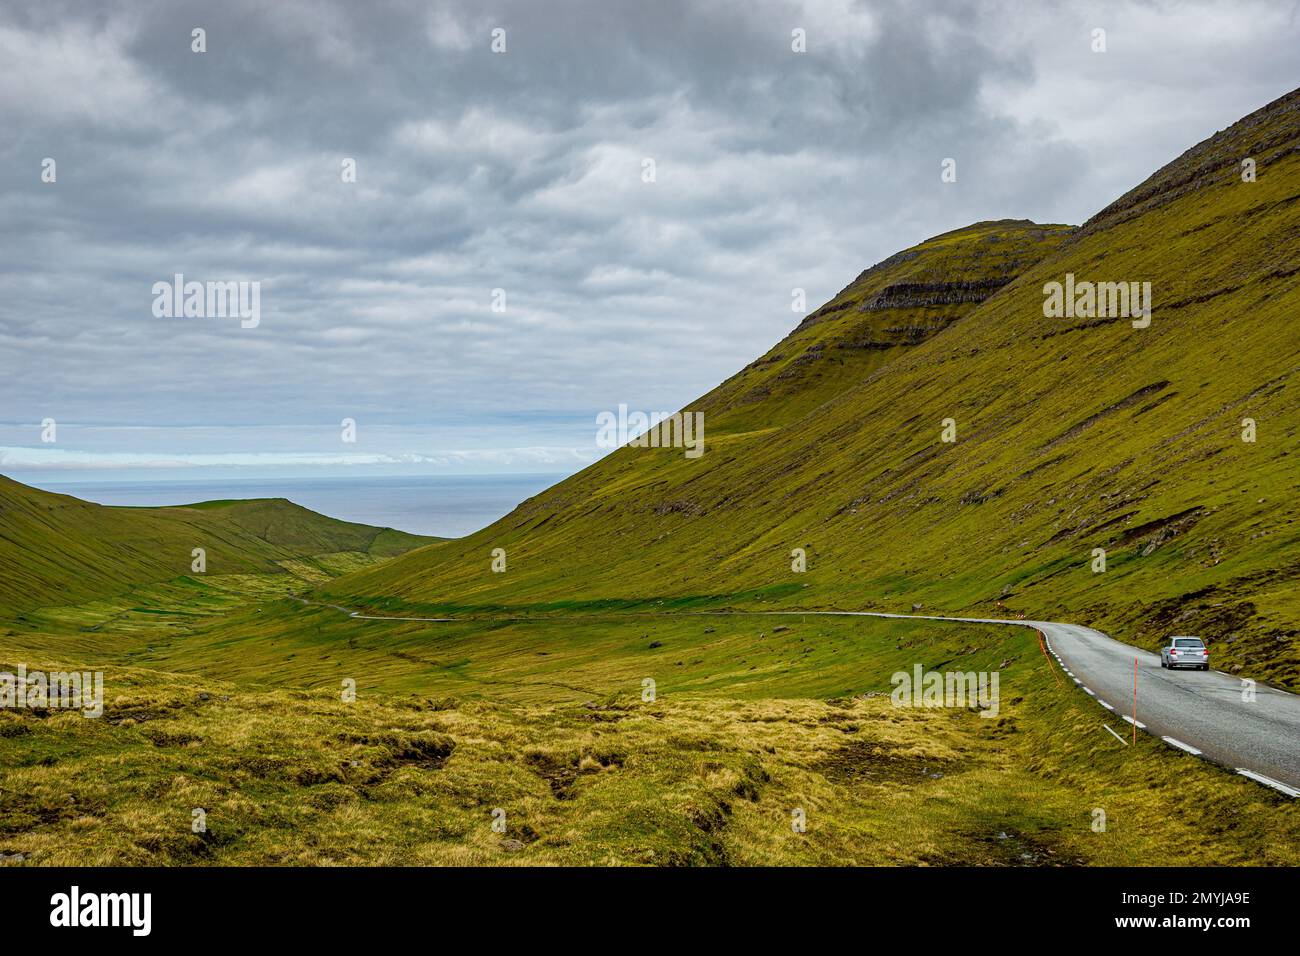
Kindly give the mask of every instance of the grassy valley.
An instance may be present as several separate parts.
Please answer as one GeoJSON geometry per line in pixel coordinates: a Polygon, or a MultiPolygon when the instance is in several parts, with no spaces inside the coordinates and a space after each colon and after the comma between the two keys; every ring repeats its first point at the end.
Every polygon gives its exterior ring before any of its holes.
{"type": "Polygon", "coordinates": [[[347,552],[295,559],[261,571],[181,577],[75,605],[49,605],[0,626],[0,670],[94,668],[105,671],[105,712],[100,720],[53,709],[0,711],[0,865],[277,864],[924,865],[1285,864],[1300,844],[1300,809],[1290,800],[1143,736],[1127,747],[1102,726],[1110,718],[1060,678],[1029,631],[989,626],[708,610],[705,602],[649,602],[627,607],[574,607],[435,623],[359,619],[306,597],[322,573],[343,572],[371,558],[347,552]],[[997,714],[982,718],[979,708],[897,708],[890,703],[891,675],[919,664],[930,670],[999,671],[1003,682],[997,714]]]}
{"type": "MultiPolygon", "coordinates": [[[[10,861],[52,864],[201,864],[996,865],[1294,864],[1300,840],[1300,805],[1146,737],[1127,747],[1107,733],[1097,705],[1058,681],[1031,634],[1014,629],[928,622],[692,614],[443,625],[355,621],[335,611],[280,598],[222,624],[214,619],[188,633],[131,635],[135,648],[111,668],[105,716],[1,714],[0,854],[10,861]],[[1003,682],[998,715],[984,718],[976,708],[896,708],[890,703],[890,673],[920,660],[928,667],[1000,669],[1003,682]],[[357,682],[357,699],[347,702],[339,690],[347,677],[357,682]],[[203,810],[206,830],[193,832],[194,810],[203,810]]],[[[44,636],[58,660],[11,648],[0,634],[0,661],[56,670],[70,653],[85,657],[84,638],[44,636]]]]}

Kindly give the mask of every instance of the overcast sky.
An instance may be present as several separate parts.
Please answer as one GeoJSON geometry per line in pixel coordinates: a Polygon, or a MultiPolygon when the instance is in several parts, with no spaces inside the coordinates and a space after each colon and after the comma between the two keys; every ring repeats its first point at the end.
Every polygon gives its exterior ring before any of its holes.
{"type": "Polygon", "coordinates": [[[347,465],[373,470],[571,472],[597,457],[595,415],[623,404],[648,411],[677,409],[757,357],[797,324],[790,290],[803,287],[813,309],[877,260],[935,234],[988,218],[1078,223],[1198,141],[1300,84],[1297,3],[1003,3],[694,1],[348,2],[77,2],[4,0],[0,31],[0,471],[21,478],[67,469],[167,466],[169,475],[258,464],[330,474],[347,465]],[[260,282],[260,323],[248,329],[236,318],[155,316],[153,285],[179,272],[188,280],[260,282]],[[957,159],[957,183],[941,183],[941,161],[957,159]],[[357,442],[342,442],[342,419],[357,421],[357,442]],[[43,419],[57,422],[56,442],[41,442],[43,419]],[[194,28],[206,30],[206,53],[192,51],[194,28]],[[806,31],[806,53],[792,51],[792,30],[806,31]],[[1106,30],[1106,52],[1092,52],[1096,28],[1106,30]],[[55,160],[55,182],[42,181],[45,159],[55,160]],[[505,52],[493,52],[493,30],[504,30],[505,52]],[[346,159],[356,160],[356,182],[343,179],[346,159]],[[504,311],[493,311],[493,289],[504,289],[504,311]]]}

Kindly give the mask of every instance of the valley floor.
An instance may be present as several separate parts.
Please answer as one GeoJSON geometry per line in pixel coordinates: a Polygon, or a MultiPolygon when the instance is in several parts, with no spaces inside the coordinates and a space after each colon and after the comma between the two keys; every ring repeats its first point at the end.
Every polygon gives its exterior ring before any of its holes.
{"type": "Polygon", "coordinates": [[[0,860],[9,865],[147,864],[1124,865],[1295,864],[1300,856],[1300,810],[1293,801],[1141,736],[1129,747],[1108,734],[1097,706],[1055,676],[1029,631],[938,622],[603,613],[434,624],[358,620],[292,599],[305,580],[289,575],[235,575],[145,588],[120,601],[31,613],[0,629],[0,670],[91,668],[105,671],[105,713],[99,720],[56,709],[0,711],[0,860]],[[890,676],[915,665],[1001,674],[998,715],[981,718],[977,707],[899,708],[890,703],[890,676]]]}

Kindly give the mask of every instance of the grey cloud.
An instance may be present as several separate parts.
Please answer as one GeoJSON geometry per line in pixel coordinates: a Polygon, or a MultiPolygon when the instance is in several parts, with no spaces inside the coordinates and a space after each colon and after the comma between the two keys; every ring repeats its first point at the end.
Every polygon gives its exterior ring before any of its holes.
{"type": "MultiPolygon", "coordinates": [[[[10,3],[0,18],[0,363],[0,419],[170,426],[176,455],[243,451],[251,426],[328,424],[350,414],[385,427],[381,453],[435,455],[440,425],[456,421],[479,436],[453,448],[588,447],[593,414],[623,401],[645,409],[677,408],[762,352],[800,319],[789,311],[791,287],[806,288],[811,306],[831,295],[867,265],[924,238],[986,217],[1078,222],[1196,140],[1286,90],[1297,25],[1278,7],[1103,3],[1082,16],[1065,5],[727,2],[258,3],[10,3]],[[253,279],[262,282],[263,322],[255,331],[221,319],[154,319],[149,288],[179,271],[192,279],[253,279]],[[1112,50],[1100,58],[1086,48],[1093,24],[1108,25],[1112,50]],[[959,184],[940,185],[938,162],[958,158],[959,184]],[[58,159],[58,184],[38,181],[42,157],[58,159]],[[490,29],[507,29],[508,54],[489,52],[490,29]],[[808,54],[790,53],[792,28],[808,30],[808,54]],[[207,29],[208,53],[190,52],[190,29],[207,29]],[[548,430],[547,441],[528,442],[511,422],[548,430]],[[342,158],[358,160],[358,183],[339,181],[342,158]],[[658,182],[640,182],[644,157],[656,159],[658,182]],[[507,290],[507,312],[489,310],[495,287],[507,290]],[[1185,83],[1213,88],[1190,107],[1185,83]]],[[[309,451],[289,432],[282,451],[309,451]]],[[[133,450],[129,433],[112,433],[124,453],[133,450]]]]}

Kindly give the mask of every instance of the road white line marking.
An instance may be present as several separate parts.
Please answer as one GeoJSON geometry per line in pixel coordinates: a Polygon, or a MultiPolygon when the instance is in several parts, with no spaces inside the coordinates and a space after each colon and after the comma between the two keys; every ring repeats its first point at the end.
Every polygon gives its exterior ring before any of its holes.
{"type": "Polygon", "coordinates": [[[1115,737],[1119,741],[1126,746],[1128,746],[1128,742],[1126,741],[1109,726],[1110,725],[1103,724],[1103,727],[1115,737]]]}
{"type": "Polygon", "coordinates": [[[1091,696],[1096,696],[1094,692],[1088,687],[1084,686],[1083,688],[1085,692],[1091,696]]]}
{"type": "Polygon", "coordinates": [[[1098,697],[1098,702],[1104,707],[1109,710],[1113,711],[1115,709],[1109,703],[1099,698],[1098,697]]]}
{"type": "Polygon", "coordinates": [[[1075,684],[1078,685],[1082,686],[1082,684],[1081,680],[1076,677],[1072,678],[1075,684]]]}
{"type": "Polygon", "coordinates": [[[1168,744],[1195,756],[1201,755],[1202,751],[1169,736],[1162,736],[1162,740],[1168,744]]]}
{"type": "Polygon", "coordinates": [[[1270,787],[1276,789],[1285,794],[1294,798],[1300,796],[1300,791],[1264,775],[1242,768],[1236,768],[1237,773],[1270,787]]]}
{"type": "Polygon", "coordinates": [[[1134,725],[1139,729],[1146,729],[1146,725],[1139,721],[1134,720],[1131,716],[1127,715],[1121,715],[1123,719],[1134,725]]]}

